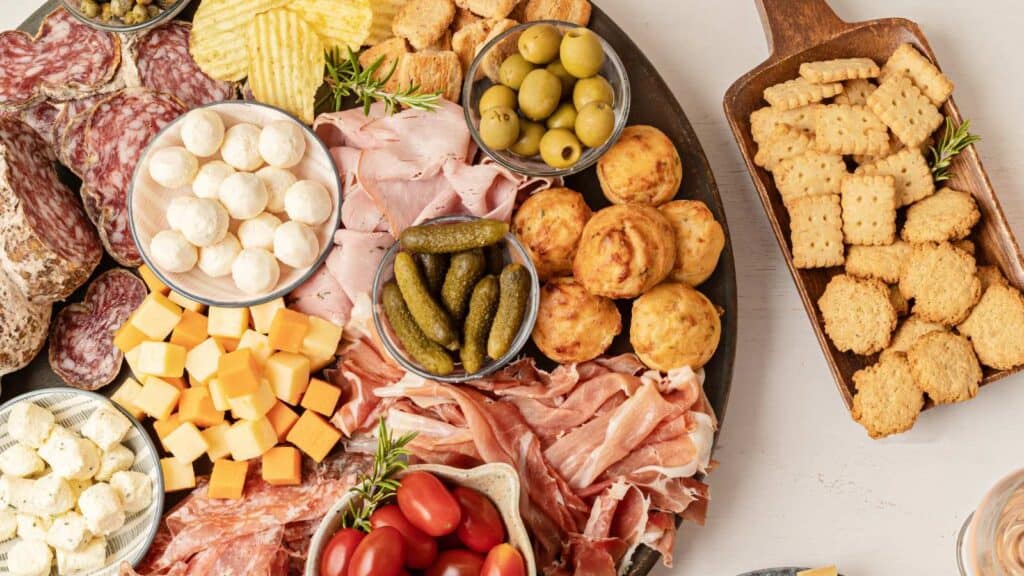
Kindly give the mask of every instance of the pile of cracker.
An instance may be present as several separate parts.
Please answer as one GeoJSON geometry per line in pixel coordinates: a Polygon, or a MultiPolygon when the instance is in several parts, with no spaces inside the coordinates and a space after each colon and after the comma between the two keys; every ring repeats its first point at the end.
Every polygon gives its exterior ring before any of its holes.
{"type": "Polygon", "coordinates": [[[771,105],[755,111],[750,117],[753,139],[760,145],[754,162],[770,172],[790,217],[791,250],[794,266],[801,269],[843,267],[844,271],[832,277],[818,304],[830,341],[840,351],[865,356],[878,355],[876,363],[854,374],[853,416],[874,439],[910,429],[925,403],[925,395],[937,404],[958,402],[973,398],[983,377],[982,365],[1001,371],[1024,364],[1024,296],[1008,283],[997,266],[978,266],[969,236],[981,215],[973,195],[947,187],[937,190],[924,151],[944,119],[939,109],[952,93],[953,83],[913,46],[904,43],[881,66],[866,57],[802,63],[799,78],[767,88],[763,96],[771,105]]]}

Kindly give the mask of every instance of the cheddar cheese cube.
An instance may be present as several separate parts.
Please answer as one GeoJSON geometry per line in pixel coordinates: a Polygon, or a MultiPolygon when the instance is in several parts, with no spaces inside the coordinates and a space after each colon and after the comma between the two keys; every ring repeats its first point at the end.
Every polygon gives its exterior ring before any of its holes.
{"type": "Polygon", "coordinates": [[[227,432],[231,428],[231,424],[225,422],[201,431],[208,445],[207,454],[211,461],[215,461],[219,459],[225,458],[230,455],[230,449],[227,443],[227,432]]]}
{"type": "Polygon", "coordinates": [[[220,359],[225,353],[220,343],[213,338],[207,338],[187,352],[185,367],[190,377],[201,383],[206,383],[218,373],[220,359]]]}
{"type": "Polygon", "coordinates": [[[326,320],[313,316],[309,316],[309,328],[302,342],[300,352],[311,360],[311,371],[316,372],[328,365],[334,358],[337,349],[342,336],[343,328],[326,320]]]}
{"type": "Polygon", "coordinates": [[[180,320],[182,313],[182,309],[160,293],[153,292],[148,295],[130,317],[129,322],[150,339],[156,341],[164,341],[180,320]]]}
{"type": "Polygon", "coordinates": [[[139,345],[125,353],[124,354],[124,359],[128,364],[131,372],[135,378],[141,381],[146,376],[139,368],[138,364],[140,349],[139,345]]]}
{"type": "Polygon", "coordinates": [[[236,351],[238,347],[241,339],[233,338],[229,338],[216,336],[215,339],[219,342],[226,352],[231,352],[236,351]]]}
{"type": "Polygon", "coordinates": [[[190,299],[172,290],[168,296],[169,300],[181,306],[184,310],[188,310],[193,312],[200,313],[206,309],[205,305],[190,299]]]}
{"type": "Polygon", "coordinates": [[[148,415],[158,420],[166,419],[174,410],[182,392],[173,385],[155,376],[148,375],[144,380],[142,388],[135,401],[136,405],[148,415]]]}
{"type": "Polygon", "coordinates": [[[230,405],[227,396],[219,379],[213,377],[206,386],[210,393],[214,408],[220,411],[225,411],[230,409],[230,405]]]}
{"type": "Polygon", "coordinates": [[[228,401],[231,408],[233,417],[237,419],[256,420],[265,417],[277,401],[271,386],[267,380],[261,380],[255,392],[246,394],[228,397],[228,401]]]}
{"type": "Polygon", "coordinates": [[[280,350],[293,353],[299,353],[302,347],[302,343],[310,327],[309,316],[286,308],[278,309],[273,319],[268,336],[270,345],[275,350],[280,350]]]}
{"type": "Polygon", "coordinates": [[[305,410],[287,436],[287,441],[300,449],[318,463],[324,459],[341,437],[341,433],[321,416],[310,410],[305,410]]]}
{"type": "Polygon", "coordinates": [[[262,368],[273,352],[269,342],[269,338],[265,335],[250,329],[243,334],[237,345],[237,349],[247,349],[251,350],[258,366],[262,368]]]}
{"type": "Polygon", "coordinates": [[[312,378],[301,402],[302,407],[313,411],[328,417],[334,414],[335,407],[342,394],[341,389],[330,384],[318,378],[312,378]]]}
{"type": "Polygon", "coordinates": [[[139,274],[147,286],[150,292],[157,293],[163,295],[167,295],[170,290],[168,286],[160,280],[152,270],[147,265],[141,265],[138,269],[139,274]]]}
{"type": "Polygon", "coordinates": [[[284,441],[287,435],[299,417],[297,413],[290,409],[287,405],[277,399],[274,405],[266,415],[274,428],[279,440],[284,441]]]}
{"type": "Polygon", "coordinates": [[[138,368],[145,374],[163,377],[178,377],[183,376],[187,351],[183,346],[162,342],[153,342],[147,341],[139,344],[138,368]]]}
{"type": "Polygon", "coordinates": [[[285,352],[277,352],[270,357],[265,366],[264,375],[270,382],[278,398],[287,403],[293,405],[298,404],[309,383],[310,369],[310,362],[308,358],[300,354],[285,352]]]}
{"type": "Polygon", "coordinates": [[[260,457],[268,450],[277,444],[277,436],[268,419],[266,417],[256,420],[241,420],[233,424],[226,434],[226,441],[230,450],[232,458],[237,461],[242,461],[260,457]]]}
{"type": "Polygon", "coordinates": [[[170,340],[171,343],[180,345],[190,350],[207,339],[207,335],[208,325],[206,316],[187,309],[183,311],[181,319],[172,332],[170,340]]]}
{"type": "Polygon", "coordinates": [[[182,421],[193,423],[197,426],[205,428],[222,423],[225,418],[224,412],[216,410],[213,404],[209,389],[205,387],[197,387],[184,390],[179,401],[179,415],[182,421]]]}
{"type": "Polygon", "coordinates": [[[173,385],[181,391],[183,392],[185,390],[189,387],[183,377],[161,377],[162,380],[173,385]]]}
{"type": "Polygon", "coordinates": [[[174,457],[183,462],[190,464],[208,451],[208,444],[198,428],[191,422],[184,422],[162,440],[164,446],[174,457]]]}
{"type": "Polygon", "coordinates": [[[223,459],[214,461],[207,494],[210,498],[227,499],[240,499],[243,493],[248,467],[248,462],[239,462],[223,459]]]}
{"type": "Polygon", "coordinates": [[[301,455],[296,448],[289,446],[275,446],[262,456],[262,479],[270,485],[301,485],[301,455]]]}
{"type": "Polygon", "coordinates": [[[278,310],[285,308],[284,298],[278,298],[249,308],[251,315],[254,330],[262,334],[268,334],[273,320],[278,310]]]}
{"type": "Polygon", "coordinates": [[[259,370],[251,350],[243,349],[225,354],[219,358],[217,377],[221,384],[223,390],[228,398],[252,393],[257,390],[260,380],[259,370]]]}
{"type": "Polygon", "coordinates": [[[211,336],[235,339],[239,339],[249,325],[249,312],[248,308],[227,308],[211,306],[208,311],[208,334],[211,336]]]}
{"type": "Polygon", "coordinates": [[[134,348],[147,339],[146,335],[128,321],[127,321],[116,331],[113,343],[123,354],[134,348]]]}
{"type": "MultiPolygon", "coordinates": [[[[181,426],[182,422],[178,413],[174,413],[163,420],[153,420],[153,426],[158,438],[163,446],[163,440],[172,432],[181,426]]],[[[168,448],[164,445],[165,450],[168,448]]]]}
{"type": "Polygon", "coordinates": [[[172,492],[195,488],[196,483],[193,465],[190,463],[185,463],[173,457],[168,457],[160,460],[164,483],[164,488],[165,492],[172,492]]]}
{"type": "Polygon", "coordinates": [[[142,385],[132,377],[128,377],[117,390],[112,394],[111,399],[131,414],[137,419],[141,419],[144,415],[144,411],[138,407],[135,401],[142,389],[142,385]]]}

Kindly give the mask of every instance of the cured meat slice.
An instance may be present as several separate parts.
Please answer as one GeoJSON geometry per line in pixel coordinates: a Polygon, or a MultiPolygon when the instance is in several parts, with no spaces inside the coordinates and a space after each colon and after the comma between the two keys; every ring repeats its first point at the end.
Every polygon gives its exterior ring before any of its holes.
{"type": "Polygon", "coordinates": [[[29,300],[48,303],[66,298],[87,280],[103,255],[95,229],[91,226],[74,194],[58,179],[53,162],[47,158],[46,143],[31,127],[15,119],[0,120],[0,267],[4,268],[29,300]]]}
{"type": "Polygon", "coordinates": [[[0,270],[0,310],[0,377],[20,369],[29,363],[37,355],[44,345],[51,314],[52,306],[48,304],[30,303],[5,272],[0,270]]]}
{"type": "Polygon", "coordinates": [[[149,31],[137,41],[134,47],[136,55],[136,64],[142,86],[158,91],[174,95],[191,108],[198,107],[210,103],[233,99],[238,95],[234,84],[213,79],[201,71],[192,58],[189,49],[189,37],[192,25],[184,21],[176,20],[166,25],[149,31]]]}
{"type": "Polygon", "coordinates": [[[68,102],[57,121],[55,138],[57,145],[57,157],[59,161],[81,178],[88,164],[88,151],[85,146],[85,131],[92,109],[110,95],[96,95],[68,102]]]}
{"type": "Polygon", "coordinates": [[[114,334],[146,297],[147,289],[143,281],[129,271],[122,269],[112,269],[98,276],[90,285],[82,302],[69,305],[58,313],[50,333],[49,360],[52,369],[66,384],[80,389],[95,390],[113,381],[121,367],[123,355],[113,344],[114,334]]]}
{"type": "Polygon", "coordinates": [[[63,105],[55,105],[48,101],[43,101],[22,111],[19,116],[21,120],[35,130],[48,146],[49,156],[55,158],[57,123],[63,109],[63,105]]]}
{"type": "Polygon", "coordinates": [[[144,149],[155,135],[170,122],[186,111],[185,106],[174,96],[141,88],[127,88],[102,101],[91,111],[85,130],[84,148],[88,160],[83,176],[82,198],[87,213],[99,230],[100,238],[109,253],[116,261],[125,266],[137,266],[143,263],[130,231],[127,203],[127,197],[136,165],[144,149]]]}

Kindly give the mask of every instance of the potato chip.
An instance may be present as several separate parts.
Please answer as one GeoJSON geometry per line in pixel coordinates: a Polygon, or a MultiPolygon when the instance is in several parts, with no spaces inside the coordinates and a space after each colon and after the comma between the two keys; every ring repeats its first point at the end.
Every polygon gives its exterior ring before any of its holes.
{"type": "Polygon", "coordinates": [[[203,72],[216,79],[224,81],[239,81],[247,76],[249,68],[247,59],[246,40],[247,28],[258,14],[289,4],[289,0],[203,0],[194,16],[190,40],[190,51],[194,60],[203,72]]]}
{"type": "Polygon", "coordinates": [[[257,100],[283,109],[293,114],[307,124],[312,124],[314,117],[314,101],[317,90],[322,83],[325,57],[323,44],[313,27],[296,13],[286,9],[277,9],[255,16],[249,27],[247,39],[249,67],[249,82],[253,93],[257,100]]]}
{"type": "Polygon", "coordinates": [[[409,0],[374,0],[371,4],[372,14],[372,21],[370,34],[366,41],[366,44],[375,45],[394,36],[392,29],[392,22],[399,11],[409,0]]]}
{"type": "Polygon", "coordinates": [[[358,50],[364,43],[369,35],[373,16],[370,0],[292,0],[288,5],[288,9],[297,13],[312,26],[320,37],[325,48],[347,47],[354,51],[358,50]]]}

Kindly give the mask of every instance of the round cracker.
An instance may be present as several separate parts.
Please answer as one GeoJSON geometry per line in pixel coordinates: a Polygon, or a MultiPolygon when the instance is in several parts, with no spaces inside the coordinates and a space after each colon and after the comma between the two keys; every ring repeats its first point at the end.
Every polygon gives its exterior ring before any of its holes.
{"type": "Polygon", "coordinates": [[[894,353],[885,356],[876,364],[858,371],[853,376],[856,393],[853,399],[852,414],[853,419],[862,425],[872,438],[879,438],[909,430],[914,424],[924,404],[924,395],[914,382],[908,361],[903,353],[894,353]]]}
{"type": "Polygon", "coordinates": [[[841,274],[832,278],[818,302],[825,324],[825,330],[832,342],[840,351],[866,355],[874,354],[889,345],[892,333],[897,323],[897,315],[892,303],[887,286],[878,280],[870,279],[860,279],[841,274]]]}
{"type": "Polygon", "coordinates": [[[941,242],[949,240],[959,240],[968,236],[972,228],[980,220],[980,212],[974,199],[970,194],[947,188],[945,188],[913,204],[907,209],[905,222],[900,236],[906,241],[915,243],[932,242],[941,242]]]}
{"type": "Polygon", "coordinates": [[[1017,289],[1003,284],[993,284],[987,290],[969,316],[958,328],[959,332],[969,338],[981,363],[987,366],[1002,370],[1009,370],[1024,363],[1024,298],[1017,289]]]}
{"type": "Polygon", "coordinates": [[[953,325],[963,321],[981,296],[981,283],[976,274],[976,262],[972,256],[948,243],[915,245],[901,273],[899,287],[905,298],[914,300],[913,313],[930,322],[953,325]]]}
{"type": "Polygon", "coordinates": [[[921,337],[910,349],[907,354],[913,378],[916,385],[938,404],[959,402],[975,397],[982,378],[982,371],[971,344],[965,337],[949,332],[932,332],[921,337]]]}

